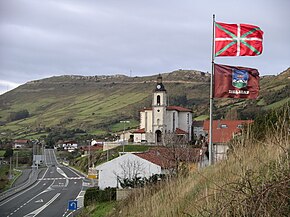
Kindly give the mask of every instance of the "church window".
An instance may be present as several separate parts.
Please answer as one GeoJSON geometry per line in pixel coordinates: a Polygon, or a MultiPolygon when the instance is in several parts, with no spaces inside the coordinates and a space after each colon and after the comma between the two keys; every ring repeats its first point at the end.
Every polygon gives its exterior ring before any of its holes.
{"type": "Polygon", "coordinates": [[[160,119],[157,119],[157,125],[160,125],[160,119]]]}
{"type": "Polygon", "coordinates": [[[189,113],[187,113],[187,124],[189,124],[189,113]]]}
{"type": "Polygon", "coordinates": [[[157,111],[158,112],[160,112],[159,108],[157,111]]]}
{"type": "Polygon", "coordinates": [[[160,95],[157,95],[157,105],[160,105],[160,95]]]}

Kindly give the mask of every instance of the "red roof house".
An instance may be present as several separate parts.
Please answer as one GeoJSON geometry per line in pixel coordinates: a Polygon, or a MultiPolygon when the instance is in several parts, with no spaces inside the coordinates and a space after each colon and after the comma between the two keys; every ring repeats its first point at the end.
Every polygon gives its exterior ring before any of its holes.
{"type": "MultiPolygon", "coordinates": [[[[226,143],[230,141],[236,135],[240,133],[243,126],[249,124],[253,123],[253,120],[213,120],[213,125],[212,132],[213,130],[212,142],[215,143],[226,143]]],[[[209,120],[205,120],[203,125],[203,129],[209,134],[209,120]]]]}

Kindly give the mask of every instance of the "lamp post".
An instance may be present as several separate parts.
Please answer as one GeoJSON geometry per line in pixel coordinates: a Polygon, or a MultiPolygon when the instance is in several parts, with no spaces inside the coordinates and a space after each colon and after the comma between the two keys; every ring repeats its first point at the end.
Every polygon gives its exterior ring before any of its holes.
{"type": "Polygon", "coordinates": [[[125,136],[125,123],[130,123],[130,121],[120,121],[120,123],[123,123],[123,153],[124,155],[124,150],[125,136]]]}

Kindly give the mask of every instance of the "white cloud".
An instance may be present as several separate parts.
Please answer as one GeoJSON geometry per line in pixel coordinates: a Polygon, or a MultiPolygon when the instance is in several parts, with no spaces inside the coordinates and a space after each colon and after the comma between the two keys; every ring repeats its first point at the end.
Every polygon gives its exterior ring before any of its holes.
{"type": "Polygon", "coordinates": [[[29,0],[9,0],[0,2],[0,79],[21,83],[54,75],[71,74],[92,75],[122,73],[128,75],[131,69],[134,76],[147,75],[155,73],[171,71],[180,68],[195,69],[209,72],[211,67],[212,13],[216,14],[217,22],[248,23],[260,26],[264,32],[264,53],[258,57],[234,58],[216,58],[217,63],[242,65],[259,69],[262,74],[276,74],[289,67],[290,51],[289,46],[290,30],[287,26],[290,15],[287,10],[290,6],[290,1],[284,0],[255,0],[235,1],[235,6],[231,0],[209,1],[186,0],[182,1],[164,0],[157,1],[151,0],[145,1],[127,0],[119,1],[101,0],[97,1],[89,0],[51,0],[47,1],[29,0]]]}
{"type": "Polygon", "coordinates": [[[19,86],[20,84],[21,86],[21,84],[9,81],[1,80],[0,81],[0,95],[19,86]]]}

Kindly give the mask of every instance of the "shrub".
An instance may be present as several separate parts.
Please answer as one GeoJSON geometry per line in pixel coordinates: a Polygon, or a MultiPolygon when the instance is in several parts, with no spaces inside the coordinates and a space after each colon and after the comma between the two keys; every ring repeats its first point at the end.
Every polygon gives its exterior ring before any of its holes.
{"type": "Polygon", "coordinates": [[[19,111],[15,112],[11,112],[8,118],[8,121],[14,121],[23,119],[29,117],[29,113],[27,109],[26,109],[19,111]]]}
{"type": "Polygon", "coordinates": [[[85,207],[97,202],[104,202],[109,201],[116,200],[116,188],[107,188],[103,190],[101,190],[97,188],[90,188],[88,189],[87,189],[85,194],[84,197],[84,205],[85,207]]]}

